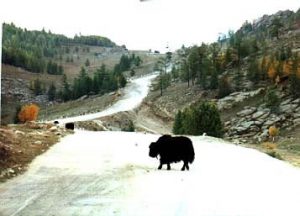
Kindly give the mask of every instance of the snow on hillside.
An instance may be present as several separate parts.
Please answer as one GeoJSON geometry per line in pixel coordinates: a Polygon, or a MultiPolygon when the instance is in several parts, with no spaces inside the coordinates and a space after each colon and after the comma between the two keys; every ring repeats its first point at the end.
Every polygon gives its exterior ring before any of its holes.
{"type": "Polygon", "coordinates": [[[75,134],[67,137],[33,162],[28,172],[0,186],[0,215],[20,215],[24,216],[43,215],[86,215],[153,216],[285,216],[299,216],[300,170],[284,162],[272,158],[255,150],[244,148],[226,143],[221,140],[209,137],[191,137],[193,141],[195,150],[195,161],[190,167],[190,171],[179,171],[183,163],[171,164],[172,170],[157,170],[158,160],[148,157],[148,147],[151,142],[157,140],[158,136],[140,133],[112,132],[98,132],[76,131],[75,134]]]}

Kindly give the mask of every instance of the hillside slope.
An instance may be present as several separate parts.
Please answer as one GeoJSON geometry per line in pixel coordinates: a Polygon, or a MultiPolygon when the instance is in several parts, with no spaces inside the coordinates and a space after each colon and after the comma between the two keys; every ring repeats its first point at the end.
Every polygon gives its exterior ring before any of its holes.
{"type": "MultiPolygon", "coordinates": [[[[299,137],[296,132],[300,126],[300,38],[300,11],[280,11],[276,14],[266,15],[252,22],[246,21],[237,32],[230,31],[216,42],[211,44],[202,44],[198,46],[188,47],[183,47],[173,54],[172,58],[173,70],[168,74],[169,84],[162,92],[159,88],[153,89],[145,100],[145,102],[153,116],[162,120],[168,125],[172,125],[177,112],[197,102],[207,100],[215,104],[219,109],[224,126],[224,138],[239,144],[249,144],[264,151],[270,150],[295,159],[295,164],[300,164],[298,159],[300,146],[299,137]],[[271,126],[278,128],[279,132],[275,138],[275,143],[267,143],[273,140],[268,131],[271,126]]],[[[155,81],[160,84],[160,78],[155,81]]]]}

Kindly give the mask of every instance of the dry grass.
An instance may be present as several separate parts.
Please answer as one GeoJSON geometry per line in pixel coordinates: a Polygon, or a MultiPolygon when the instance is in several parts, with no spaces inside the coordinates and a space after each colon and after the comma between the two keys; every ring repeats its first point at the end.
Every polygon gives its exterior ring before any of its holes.
{"type": "Polygon", "coordinates": [[[46,151],[50,147],[59,141],[60,137],[65,135],[68,133],[63,129],[55,129],[51,128],[55,125],[49,124],[38,124],[33,122],[29,122],[29,123],[17,125],[4,126],[0,127],[0,155],[4,156],[0,158],[0,182],[17,175],[26,171],[28,165],[36,156],[41,154],[46,151]]]}
{"type": "Polygon", "coordinates": [[[261,144],[264,149],[273,150],[277,148],[277,144],[269,142],[265,142],[261,144]]]}

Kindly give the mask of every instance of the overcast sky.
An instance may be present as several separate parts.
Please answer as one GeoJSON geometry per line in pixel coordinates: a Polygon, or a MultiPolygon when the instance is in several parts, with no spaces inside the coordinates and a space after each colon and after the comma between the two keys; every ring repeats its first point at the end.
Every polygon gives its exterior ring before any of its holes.
{"type": "Polygon", "coordinates": [[[54,33],[60,33],[72,37],[76,34],[89,35],[99,35],[108,37],[119,45],[125,44],[130,49],[155,49],[162,50],[168,43],[172,50],[179,48],[183,43],[187,46],[204,42],[214,42],[218,37],[219,33],[226,33],[229,29],[236,30],[242,25],[245,20],[251,21],[266,14],[271,14],[281,10],[290,9],[296,11],[300,6],[300,0],[225,0],[152,0],[141,2],[137,0],[22,0],[3,0],[0,4],[0,14],[1,22],[14,23],[18,26],[32,30],[40,30],[44,28],[54,33]]]}

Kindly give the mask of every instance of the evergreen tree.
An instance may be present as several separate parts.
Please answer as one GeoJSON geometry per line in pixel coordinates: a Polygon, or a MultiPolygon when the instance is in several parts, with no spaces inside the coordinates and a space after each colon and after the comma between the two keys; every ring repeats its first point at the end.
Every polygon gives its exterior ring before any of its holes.
{"type": "Polygon", "coordinates": [[[54,101],[56,96],[56,88],[53,82],[52,82],[48,90],[48,97],[49,101],[54,101]]]}
{"type": "Polygon", "coordinates": [[[218,137],[222,137],[224,132],[223,127],[218,109],[214,104],[205,101],[200,103],[194,104],[187,108],[181,113],[181,111],[178,112],[175,117],[175,121],[173,127],[173,132],[176,134],[203,135],[201,134],[205,133],[210,136],[218,137]]]}
{"type": "Polygon", "coordinates": [[[292,64],[291,73],[289,79],[290,88],[290,92],[294,98],[300,97],[300,79],[298,71],[299,67],[299,57],[295,54],[292,59],[292,64]]]}
{"type": "Polygon", "coordinates": [[[216,70],[213,70],[211,75],[210,82],[210,89],[217,89],[218,87],[218,76],[216,70]]]}
{"type": "Polygon", "coordinates": [[[266,93],[265,98],[266,107],[270,108],[271,112],[276,112],[274,113],[278,112],[278,110],[280,102],[279,96],[278,96],[275,88],[273,87],[272,87],[268,89],[266,93]]]}
{"type": "Polygon", "coordinates": [[[258,83],[260,79],[260,75],[259,70],[258,63],[256,59],[251,59],[251,63],[250,61],[249,66],[247,72],[247,78],[255,84],[257,84],[258,83]]]}
{"type": "Polygon", "coordinates": [[[231,86],[229,82],[229,78],[225,75],[226,76],[222,76],[219,81],[218,97],[221,98],[222,98],[230,94],[232,90],[231,91],[231,86]]]}
{"type": "Polygon", "coordinates": [[[16,109],[14,120],[14,124],[18,124],[20,121],[18,115],[20,113],[22,106],[19,104],[17,105],[15,111],[16,109]]]}
{"type": "Polygon", "coordinates": [[[86,67],[89,67],[90,66],[90,62],[89,59],[86,59],[85,64],[86,67]]]}
{"type": "Polygon", "coordinates": [[[170,84],[170,75],[168,74],[167,73],[168,59],[167,57],[163,57],[161,58],[160,58],[157,64],[158,65],[159,75],[159,84],[160,94],[162,97],[163,93],[163,90],[167,88],[170,84]]]}
{"type": "Polygon", "coordinates": [[[191,50],[188,56],[188,57],[187,61],[190,74],[189,73],[192,83],[193,86],[199,69],[199,60],[198,51],[198,47],[194,46],[191,50]]]}
{"type": "Polygon", "coordinates": [[[183,125],[182,112],[179,110],[175,116],[175,120],[173,126],[173,133],[176,134],[183,134],[183,125]]]}
{"type": "Polygon", "coordinates": [[[64,73],[62,80],[63,78],[63,88],[62,92],[61,96],[62,94],[62,99],[65,101],[67,101],[71,99],[72,97],[72,93],[70,87],[70,86],[67,80],[67,77],[64,73]]]}
{"type": "Polygon", "coordinates": [[[37,95],[41,95],[43,92],[42,83],[39,79],[35,79],[34,82],[33,86],[34,94],[37,95]]]}

